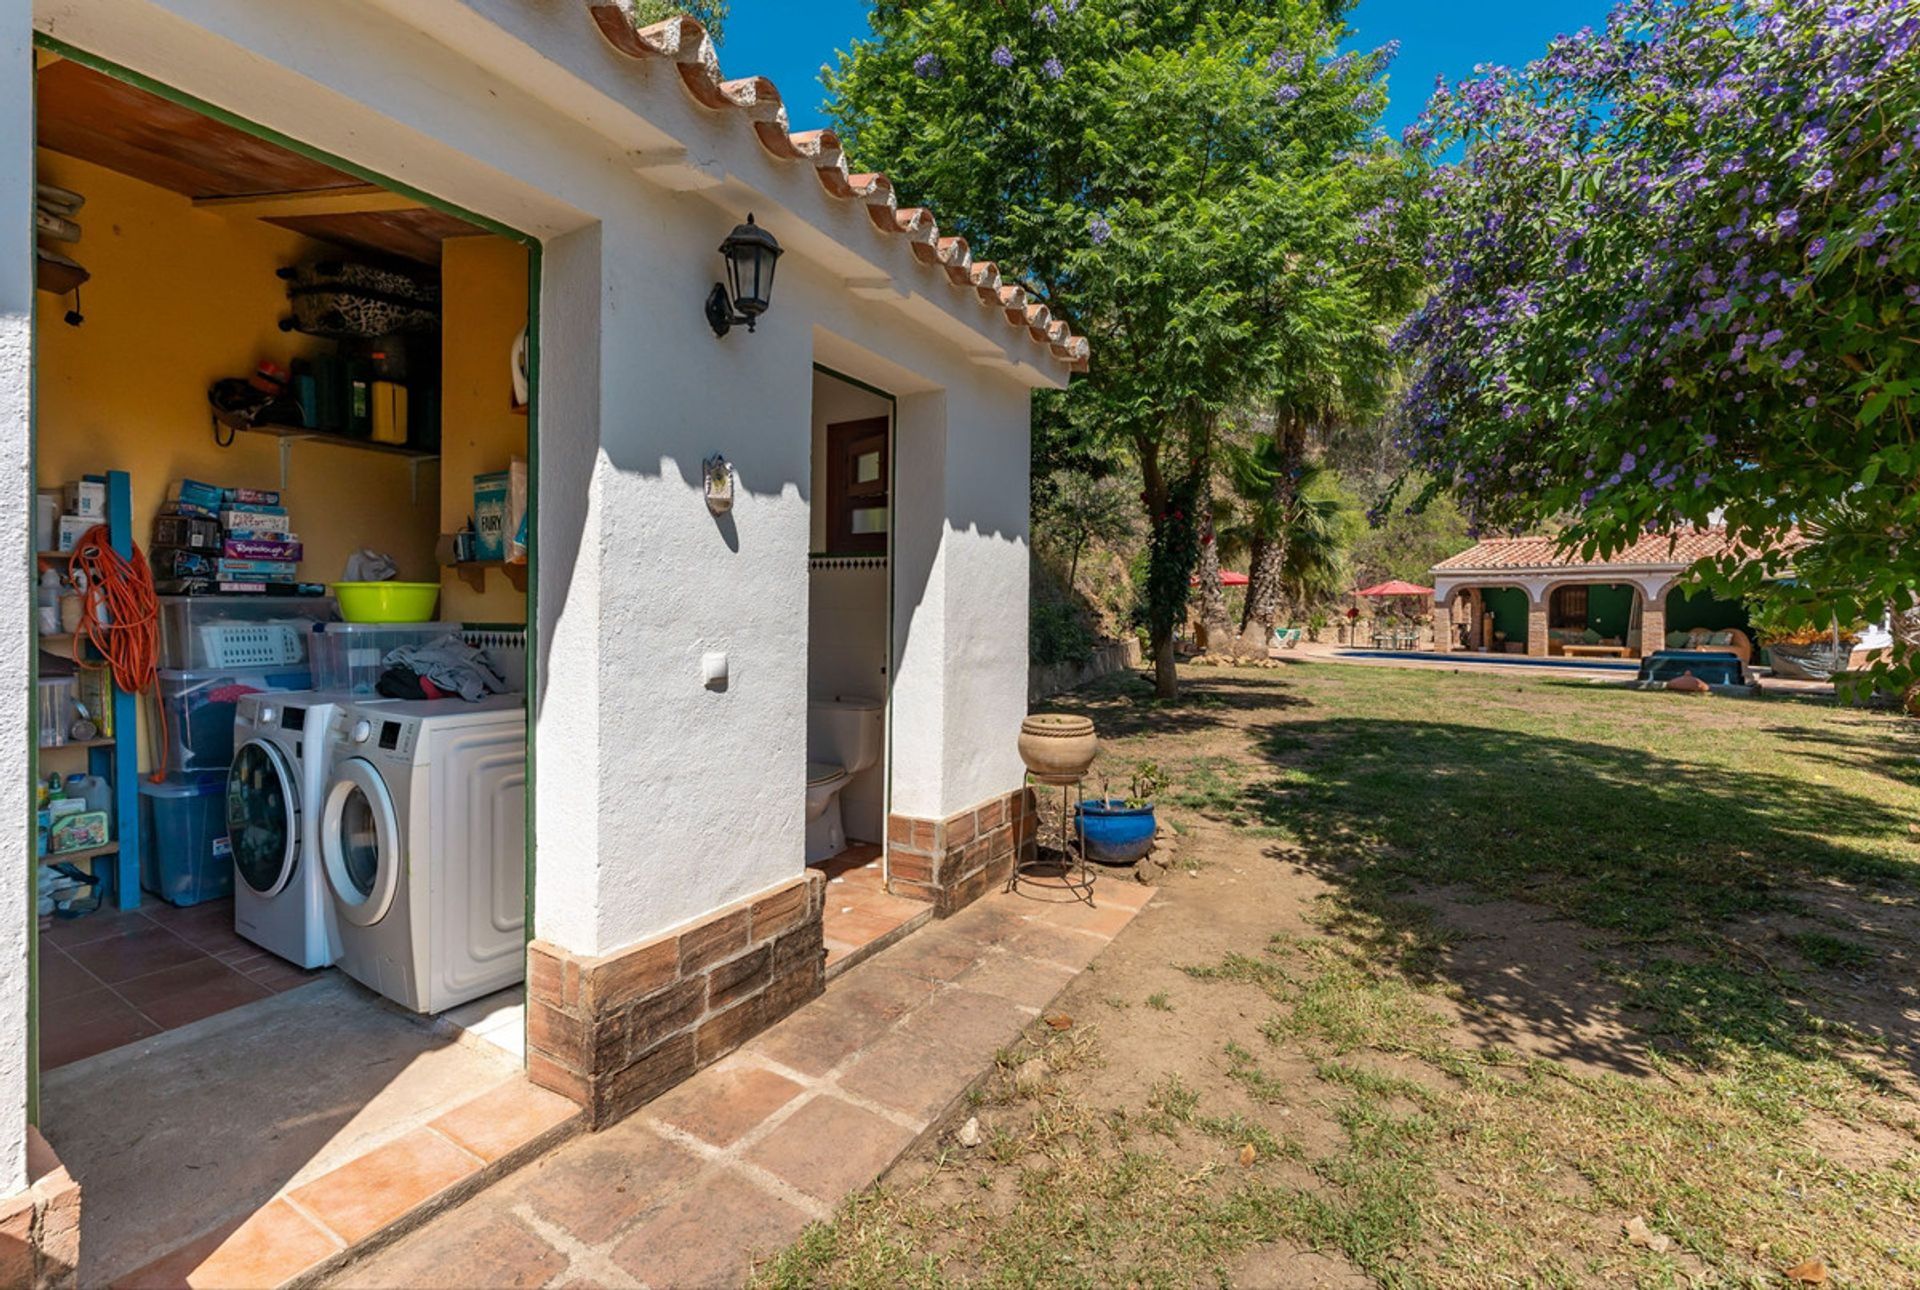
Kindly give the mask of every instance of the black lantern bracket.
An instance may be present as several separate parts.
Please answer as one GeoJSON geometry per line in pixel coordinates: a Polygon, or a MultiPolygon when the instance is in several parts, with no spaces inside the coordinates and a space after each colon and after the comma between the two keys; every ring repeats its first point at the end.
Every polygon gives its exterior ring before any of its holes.
{"type": "Polygon", "coordinates": [[[751,212],[745,224],[737,226],[718,249],[725,260],[728,279],[726,283],[716,283],[706,301],[705,311],[708,322],[717,337],[725,337],[734,326],[744,324],[750,333],[756,330],[757,318],[769,309],[776,264],[783,252],[774,236],[758,225],[751,212]]]}

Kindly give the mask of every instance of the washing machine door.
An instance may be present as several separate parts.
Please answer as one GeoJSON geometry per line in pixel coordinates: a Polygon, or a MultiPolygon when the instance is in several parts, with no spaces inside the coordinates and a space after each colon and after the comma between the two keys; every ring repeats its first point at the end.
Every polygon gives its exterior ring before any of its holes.
{"type": "Polygon", "coordinates": [[[399,826],[390,793],[378,770],[366,760],[353,757],[337,765],[320,827],[322,857],[339,916],[363,927],[379,922],[391,908],[405,865],[399,826]]]}
{"type": "Polygon", "coordinates": [[[264,899],[279,895],[292,881],[299,865],[301,832],[298,778],[283,750],[269,740],[251,740],[239,749],[230,769],[227,786],[227,821],[236,875],[249,889],[264,899]]]}

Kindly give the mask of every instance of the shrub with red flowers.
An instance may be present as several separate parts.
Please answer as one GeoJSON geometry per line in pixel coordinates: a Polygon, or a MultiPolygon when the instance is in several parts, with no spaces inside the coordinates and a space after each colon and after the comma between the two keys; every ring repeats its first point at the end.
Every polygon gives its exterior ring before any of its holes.
{"type": "MultiPolygon", "coordinates": [[[[1453,490],[1483,529],[1520,530],[1562,517],[1568,542],[1590,555],[1614,553],[1645,533],[1722,520],[1750,554],[1700,571],[1722,591],[1745,595],[1792,569],[1770,599],[1814,621],[1868,619],[1912,609],[1920,583],[1920,456],[1914,396],[1920,385],[1920,0],[1627,0],[1601,29],[1562,38],[1525,68],[1483,67],[1472,81],[1439,88],[1407,142],[1461,160],[1436,170],[1426,191],[1426,263],[1435,288],[1397,338],[1414,371],[1402,405],[1404,445],[1433,488],[1453,490]]],[[[1902,648],[1893,681],[1914,683],[1913,651],[1902,648]]]]}

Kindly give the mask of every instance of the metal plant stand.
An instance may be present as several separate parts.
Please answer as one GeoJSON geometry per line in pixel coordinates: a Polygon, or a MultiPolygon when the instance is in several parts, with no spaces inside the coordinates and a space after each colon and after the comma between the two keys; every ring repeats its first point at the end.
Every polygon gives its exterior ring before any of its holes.
{"type": "Polygon", "coordinates": [[[1010,892],[1023,888],[1058,895],[1041,897],[1062,902],[1071,899],[1095,907],[1094,890],[1095,875],[1087,859],[1084,818],[1079,808],[1084,801],[1084,778],[1062,779],[1027,773],[1027,786],[1036,790],[1034,796],[1037,819],[1034,857],[1017,859],[1005,889],[1010,892]],[[1059,791],[1057,811],[1054,806],[1051,788],[1059,791]]]}

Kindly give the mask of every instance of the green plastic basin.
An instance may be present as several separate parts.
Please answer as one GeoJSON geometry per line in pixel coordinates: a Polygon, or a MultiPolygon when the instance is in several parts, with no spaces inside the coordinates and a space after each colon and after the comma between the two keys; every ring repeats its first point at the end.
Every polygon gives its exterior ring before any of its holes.
{"type": "Polygon", "coordinates": [[[413,583],[388,581],[330,584],[343,620],[352,623],[406,623],[427,622],[433,619],[441,589],[438,583],[413,583]]]}

